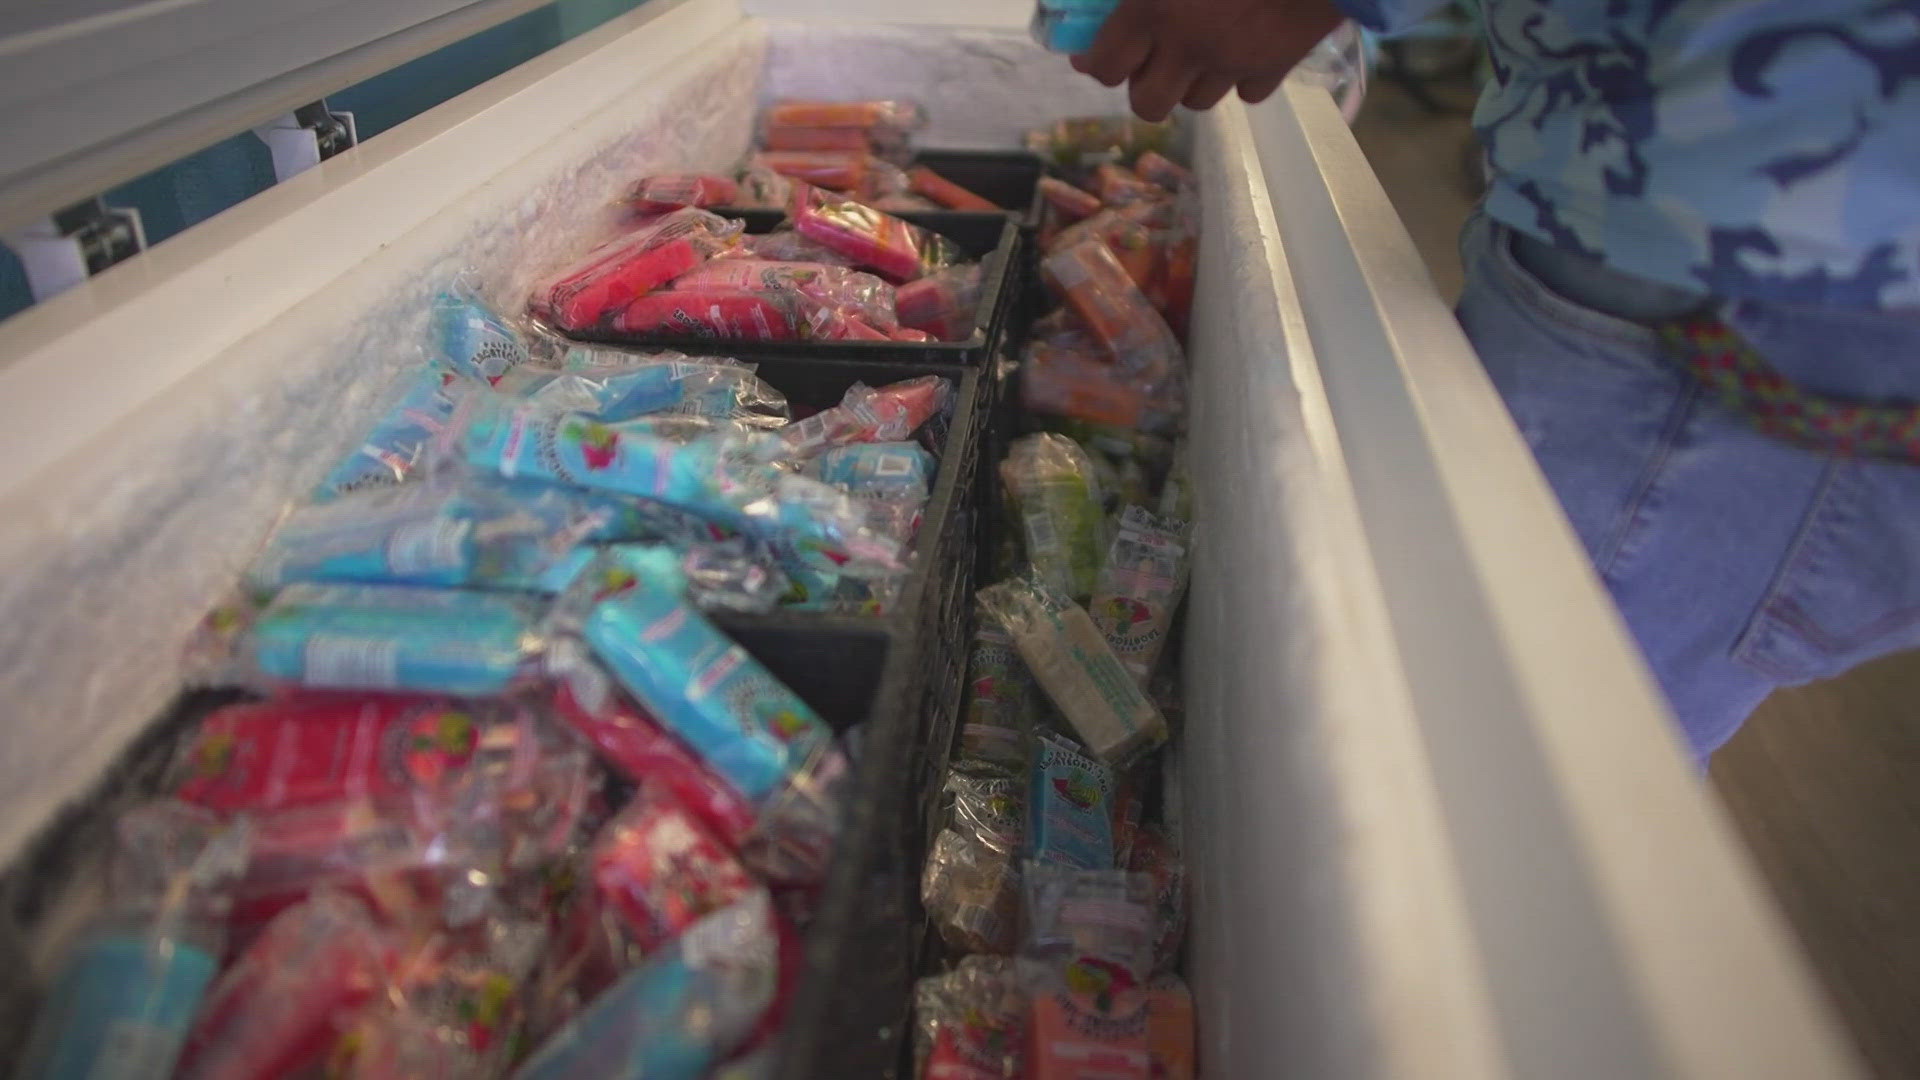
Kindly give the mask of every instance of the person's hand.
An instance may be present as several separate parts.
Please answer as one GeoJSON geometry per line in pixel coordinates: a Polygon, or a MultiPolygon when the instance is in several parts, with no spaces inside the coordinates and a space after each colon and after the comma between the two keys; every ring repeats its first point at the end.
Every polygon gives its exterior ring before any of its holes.
{"type": "Polygon", "coordinates": [[[1209,109],[1236,88],[1249,104],[1263,100],[1276,90],[1288,72],[1340,23],[1342,16],[1329,0],[1123,0],[1109,17],[1090,52],[1072,58],[1076,69],[1111,87],[1129,81],[1132,107],[1143,119],[1162,120],[1180,103],[1197,110],[1209,109]]]}

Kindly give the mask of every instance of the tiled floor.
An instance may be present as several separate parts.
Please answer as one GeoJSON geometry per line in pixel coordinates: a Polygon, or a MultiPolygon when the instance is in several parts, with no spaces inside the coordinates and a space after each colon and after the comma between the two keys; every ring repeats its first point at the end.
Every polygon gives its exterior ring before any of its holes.
{"type": "MultiPolygon", "coordinates": [[[[1876,1074],[1886,1080],[1920,1079],[1920,652],[1879,661],[1832,682],[1781,693],[1766,703],[1712,766],[1714,784],[1876,1074]]],[[[1465,115],[1434,116],[1393,85],[1376,85],[1355,132],[1445,295],[1458,296],[1461,274],[1454,239],[1474,197],[1469,170],[1472,134],[1465,115]]]]}

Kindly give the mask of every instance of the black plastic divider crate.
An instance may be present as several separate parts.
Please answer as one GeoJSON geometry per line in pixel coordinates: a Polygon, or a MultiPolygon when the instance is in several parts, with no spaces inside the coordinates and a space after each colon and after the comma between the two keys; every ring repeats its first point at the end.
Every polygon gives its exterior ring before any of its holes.
{"type": "Polygon", "coordinates": [[[1002,207],[1028,230],[1036,229],[1040,224],[1042,205],[1038,184],[1045,171],[1043,162],[1037,155],[1019,151],[970,151],[929,149],[918,152],[912,164],[925,166],[940,176],[1002,207]]]}
{"type": "MultiPolygon", "coordinates": [[[[917,888],[924,836],[919,780],[929,726],[950,731],[962,692],[966,606],[972,590],[978,468],[987,407],[983,374],[965,366],[841,358],[762,358],[758,373],[798,406],[811,409],[835,405],[856,380],[877,385],[932,374],[954,382],[954,404],[940,448],[938,474],[914,550],[910,577],[893,612],[874,616],[791,613],[718,617],[717,623],[808,702],[837,731],[859,730],[851,797],[836,856],[805,944],[806,965],[788,1022],[781,1077],[827,1078],[887,1075],[901,1051],[920,923],[917,888]]],[[[178,737],[211,711],[248,695],[231,691],[185,693],[136,740],[94,790],[48,823],[19,860],[0,873],[0,957],[18,974],[27,968],[18,948],[74,912],[60,910],[79,894],[100,898],[95,858],[108,844],[116,811],[159,792],[178,737]]],[[[30,1030],[35,1002],[26,977],[0,982],[0,1060],[12,1060],[30,1030]]]]}
{"type": "MultiPolygon", "coordinates": [[[[894,613],[884,618],[842,617],[808,620],[798,615],[770,615],[728,625],[751,650],[754,632],[804,634],[813,640],[785,657],[832,667],[837,653],[828,636],[882,632],[890,643],[856,754],[854,794],[844,822],[841,843],[807,943],[807,966],[786,1027],[779,1076],[784,1080],[890,1076],[902,1052],[922,922],[916,895],[925,842],[929,732],[951,732],[960,702],[974,578],[978,470],[987,415],[986,380],[975,370],[840,359],[792,362],[796,367],[874,382],[951,371],[959,391],[910,584],[894,613]]],[[[779,387],[784,360],[762,364],[762,374],[779,387]]],[[[792,685],[805,696],[808,674],[795,670],[792,685]]]]}
{"type": "MultiPolygon", "coordinates": [[[[897,215],[955,241],[969,257],[980,260],[982,268],[981,294],[974,333],[964,342],[841,341],[738,341],[696,337],[632,334],[604,328],[568,333],[576,340],[647,349],[672,349],[694,354],[718,352],[747,359],[816,357],[970,364],[984,364],[1002,337],[1006,315],[1013,308],[1027,271],[1022,233],[1014,221],[1001,215],[940,212],[923,212],[897,215]]],[[[719,209],[715,212],[744,221],[750,235],[772,232],[786,216],[781,211],[719,209]]]]}

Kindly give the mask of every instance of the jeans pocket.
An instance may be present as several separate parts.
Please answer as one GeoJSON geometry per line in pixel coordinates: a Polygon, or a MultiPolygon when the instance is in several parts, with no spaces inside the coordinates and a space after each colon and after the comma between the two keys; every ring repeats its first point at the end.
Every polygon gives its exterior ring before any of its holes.
{"type": "Polygon", "coordinates": [[[1782,683],[1791,685],[1838,675],[1856,664],[1920,643],[1920,466],[1843,458],[1831,464],[1793,544],[1735,649],[1736,659],[1782,683]]]}
{"type": "Polygon", "coordinates": [[[1471,241],[1485,260],[1486,272],[1496,278],[1505,292],[1531,316],[1547,323],[1552,330],[1568,331],[1611,347],[1608,351],[1653,362],[1659,354],[1659,335],[1650,327],[1582,303],[1559,292],[1520,262],[1513,249],[1515,234],[1510,228],[1483,216],[1469,224],[1469,229],[1485,229],[1484,235],[1471,241]]]}

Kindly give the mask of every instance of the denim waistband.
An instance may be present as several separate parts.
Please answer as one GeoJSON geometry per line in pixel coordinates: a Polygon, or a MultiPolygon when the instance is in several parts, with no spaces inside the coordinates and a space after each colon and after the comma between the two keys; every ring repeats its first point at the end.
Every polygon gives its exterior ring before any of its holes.
{"type": "Polygon", "coordinates": [[[1675,287],[1617,271],[1590,257],[1560,248],[1515,229],[1512,235],[1512,255],[1525,269],[1558,294],[1578,304],[1628,321],[1652,324],[1665,321],[1700,310],[1710,299],[1705,292],[1675,287]]]}

